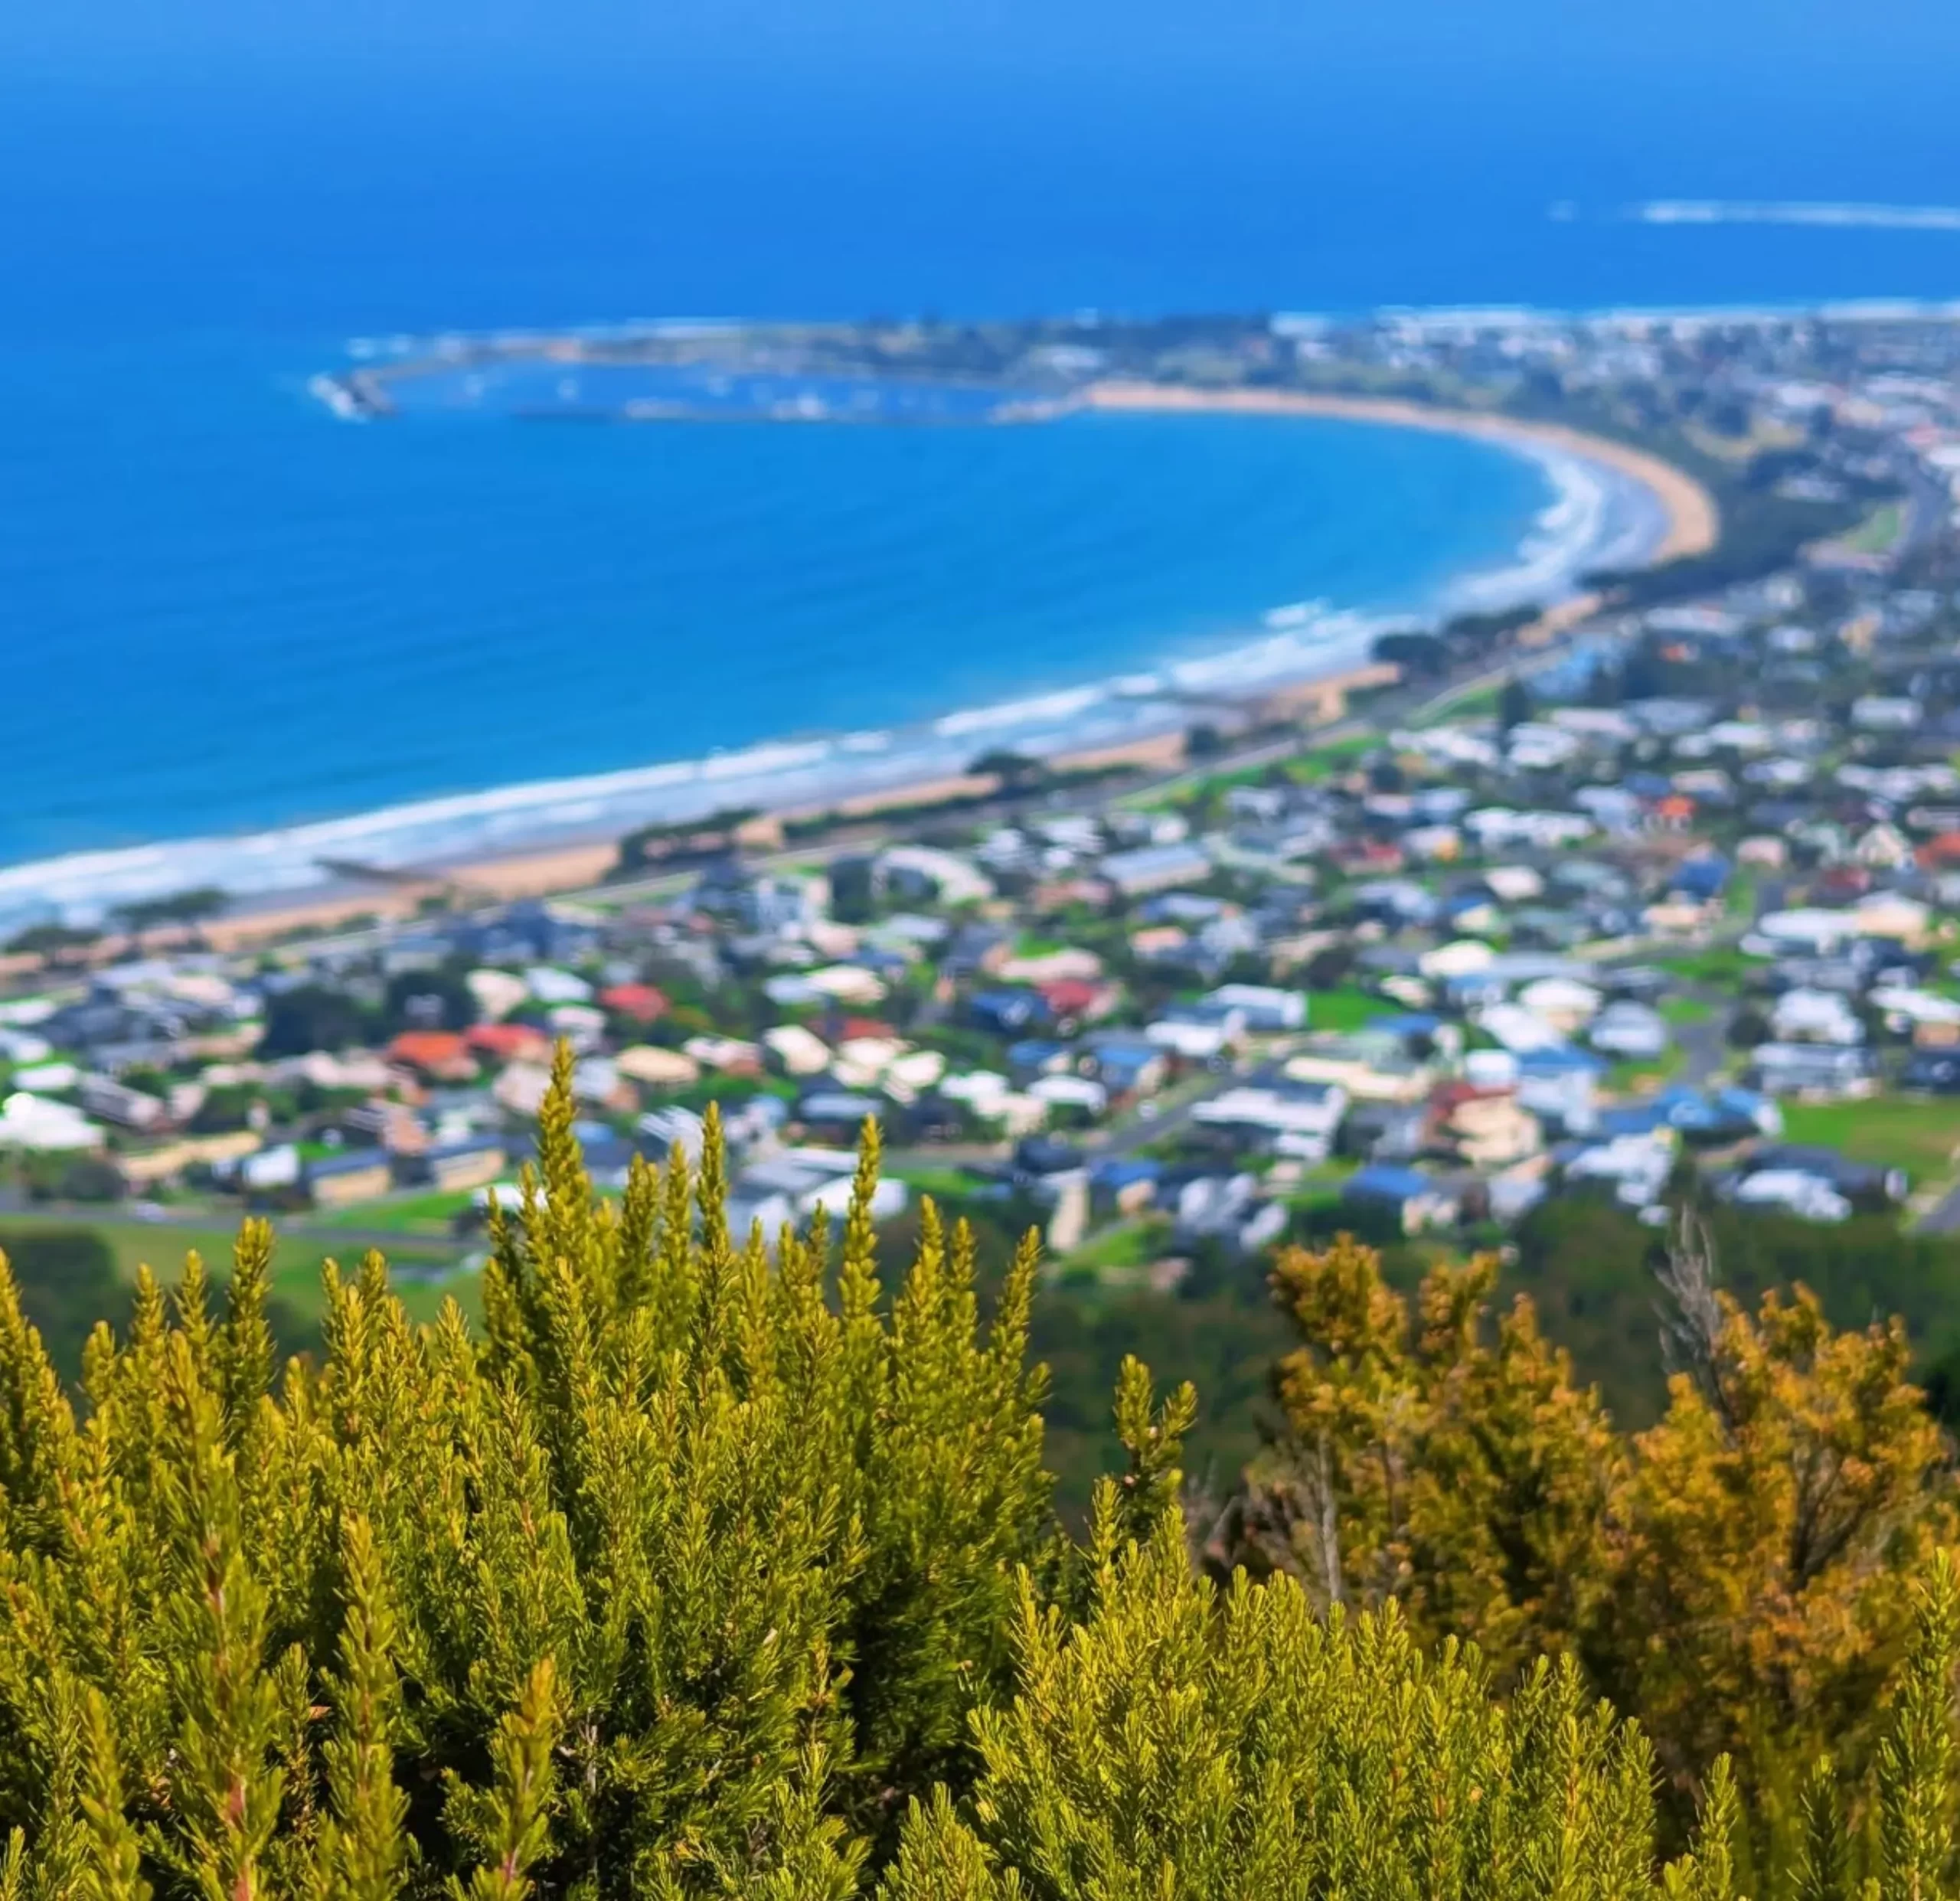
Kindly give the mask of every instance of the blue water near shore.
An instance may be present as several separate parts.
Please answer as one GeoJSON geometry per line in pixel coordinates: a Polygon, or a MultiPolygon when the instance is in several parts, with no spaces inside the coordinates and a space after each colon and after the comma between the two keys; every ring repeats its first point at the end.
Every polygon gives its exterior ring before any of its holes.
{"type": "MultiPolygon", "coordinates": [[[[1960,295],[1960,238],[1922,232],[1630,224],[1613,207],[1644,195],[1960,199],[1960,141],[1949,115],[1890,103],[1856,126],[1821,67],[1806,97],[1738,91],[1712,112],[1649,70],[1579,100],[1549,92],[1528,116],[1440,77],[1418,111],[1341,80],[1255,101],[1155,82],[1099,93],[1091,62],[1014,96],[983,73],[957,99],[893,89],[861,111],[848,74],[805,94],[725,73],[659,95],[411,75],[394,94],[337,92],[339,77],[205,73],[177,87],[0,85],[0,591],[8,791],[0,802],[0,864],[292,825],[445,795],[703,756],[782,735],[892,727],[1232,648],[1287,603],[1386,615],[1434,608],[1464,574],[1504,568],[1560,496],[1546,470],[1482,443],[1315,421],[1106,416],[1014,429],[579,428],[445,415],[364,427],[336,423],[305,388],[357,335],[683,314],[1010,313],[1075,308],[1355,309],[1387,302],[1682,305],[1960,295]]],[[[166,885],[198,861],[162,854],[148,876],[166,885]]]]}

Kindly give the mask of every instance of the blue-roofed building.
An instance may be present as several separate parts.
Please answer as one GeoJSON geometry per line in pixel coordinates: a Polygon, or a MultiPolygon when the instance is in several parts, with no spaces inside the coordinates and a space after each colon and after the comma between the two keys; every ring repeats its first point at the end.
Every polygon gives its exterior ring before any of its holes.
{"type": "Polygon", "coordinates": [[[1736,1142],[1759,1135],[1780,1133],[1781,1118],[1772,1101],[1752,1091],[1727,1088],[1709,1093],[1678,1085],[1662,1090],[1644,1101],[1614,1106],[1599,1112],[1599,1133],[1604,1137],[1645,1135],[1665,1128],[1703,1145],[1736,1142]]]}
{"type": "Polygon", "coordinates": [[[1168,1062],[1165,1050],[1139,1032],[1112,1031],[1083,1039],[1080,1068],[1102,1083],[1112,1099],[1155,1094],[1166,1080],[1168,1062]]]}
{"type": "Polygon", "coordinates": [[[1138,920],[1146,924],[1172,923],[1187,927],[1204,924],[1223,916],[1226,908],[1223,900],[1200,893],[1174,891],[1148,899],[1137,909],[1138,920]]]}
{"type": "Polygon", "coordinates": [[[1511,987],[1508,978],[1485,969],[1455,974],[1444,978],[1441,987],[1445,1001],[1454,1010],[1459,1012],[1504,1000],[1511,987]]]}
{"type": "Polygon", "coordinates": [[[1045,998],[1033,989],[991,990],[975,994],[967,1005],[969,1018],[977,1027],[999,1035],[1020,1036],[1029,1031],[1045,1028],[1052,1021],[1052,1013],[1045,998]]]}
{"type": "Polygon", "coordinates": [[[1603,1075],[1609,1066],[1593,1053],[1570,1044],[1559,1044],[1516,1053],[1515,1060],[1521,1076],[1548,1077],[1576,1073],[1603,1075]]]}
{"type": "Polygon", "coordinates": [[[1090,1164],[1088,1170],[1092,1205],[1099,1216],[1135,1214],[1150,1207],[1156,1200],[1163,1173],[1161,1164],[1145,1157],[1111,1156],[1098,1158],[1090,1164]]]}
{"type": "Polygon", "coordinates": [[[1051,1038],[1034,1037],[1021,1039],[1008,1046],[1004,1057],[1012,1079],[1022,1083],[1042,1076],[1066,1073],[1073,1070],[1076,1053],[1069,1044],[1051,1038]]]}
{"type": "Polygon", "coordinates": [[[1780,1137],[1783,1131],[1783,1118],[1779,1106],[1772,1099],[1754,1091],[1730,1086],[1715,1090],[1710,1100],[1720,1115],[1742,1136],[1755,1133],[1772,1138],[1780,1137]]]}
{"type": "Polygon", "coordinates": [[[1655,1100],[1606,1106],[1598,1112],[1596,1132],[1603,1140],[1649,1135],[1659,1129],[1672,1126],[1664,1109],[1655,1100]]]}
{"type": "Polygon", "coordinates": [[[823,1088],[799,1098],[795,1116],[815,1138],[848,1147],[857,1141],[867,1119],[885,1122],[890,1117],[892,1106],[880,1097],[858,1092],[823,1088]]]}
{"type": "Polygon", "coordinates": [[[572,962],[596,949],[601,939],[598,928],[587,919],[565,916],[547,901],[531,900],[517,902],[488,916],[462,919],[447,929],[454,950],[486,964],[572,962]]]}
{"type": "Polygon", "coordinates": [[[1387,1164],[1370,1164],[1350,1177],[1342,1188],[1342,1202],[1357,1209],[1386,1215],[1406,1233],[1415,1233],[1429,1227],[1453,1223],[1458,1213],[1455,1198],[1449,1191],[1419,1170],[1387,1164]]]}
{"type": "Polygon", "coordinates": [[[1708,853],[1687,858],[1677,866],[1668,880],[1668,888],[1672,892],[1697,902],[1705,903],[1720,897],[1728,884],[1731,869],[1728,860],[1719,854],[1708,853]]]}

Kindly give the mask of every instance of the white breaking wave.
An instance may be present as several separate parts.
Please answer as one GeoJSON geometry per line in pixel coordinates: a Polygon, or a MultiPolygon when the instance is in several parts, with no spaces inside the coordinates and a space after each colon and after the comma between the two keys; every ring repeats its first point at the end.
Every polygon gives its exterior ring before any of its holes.
{"type": "Polygon", "coordinates": [[[1093,685],[982,708],[968,710],[944,717],[935,723],[933,730],[942,737],[953,738],[1020,727],[1032,723],[1067,720],[1097,705],[1107,696],[1102,685],[1093,685]]]}
{"type": "Polygon", "coordinates": [[[1960,232],[1960,205],[1900,205],[1855,202],[1694,200],[1656,200],[1633,206],[1629,214],[1638,221],[1660,225],[1772,224],[1831,227],[1960,232]]]}
{"type": "Polygon", "coordinates": [[[1528,603],[1549,604],[1577,593],[1587,573],[1630,567],[1649,558],[1666,535],[1667,523],[1662,504],[1646,485],[1615,469],[1547,443],[1522,439],[1512,446],[1539,465],[1553,485],[1553,499],[1539,513],[1512,562],[1501,568],[1461,577],[1446,590],[1445,603],[1450,612],[1498,612],[1528,603]]]}

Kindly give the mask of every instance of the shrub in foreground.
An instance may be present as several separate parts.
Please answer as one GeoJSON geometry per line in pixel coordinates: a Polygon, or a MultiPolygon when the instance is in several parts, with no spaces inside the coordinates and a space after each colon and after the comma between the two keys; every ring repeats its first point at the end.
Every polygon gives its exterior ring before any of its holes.
{"type": "MultiPolygon", "coordinates": [[[[351,1281],[328,1269],[323,1356],[275,1375],[265,1317],[270,1235],[247,1225],[220,1313],[197,1261],[169,1298],[145,1276],[125,1339],[93,1338],[78,1414],[0,1279],[0,1900],[390,1901],[390,1897],[1038,1897],[1380,1896],[1726,1896],[1736,1800],[1725,1767],[1711,1774],[1698,1853],[1655,1877],[1651,1757],[1640,1733],[1584,1699],[1570,1666],[1538,1665],[1498,1703],[1474,1651],[1423,1654],[1398,1615],[1323,1620],[1290,1579],[1214,1587],[1187,1565],[1174,1493],[1188,1391],[1155,1408],[1142,1368],[1126,1367],[1116,1409],[1129,1470],[1101,1488],[1086,1544],[1058,1533],[1042,1465],[1038,1378],[1024,1364],[1031,1245],[982,1328],[967,1240],[925,1220],[915,1262],[889,1299],[875,1277],[867,1149],[834,1272],[829,1235],[730,1237],[716,1142],[699,1172],[636,1171],[617,1207],[595,1203],[572,1139],[569,1079],[560,1074],[521,1213],[495,1225],[479,1335],[452,1308],[432,1328],[411,1325],[371,1257],[351,1281]]],[[[1923,1895],[1944,1860],[1945,1702],[1955,1587],[1938,1569],[1886,1789],[1885,1896],[1923,1895]]],[[[1819,1801],[1821,1857],[1842,1832],[1819,1801]]]]}
{"type": "Polygon", "coordinates": [[[1377,1253],[1344,1236],[1322,1251],[1282,1253],[1273,1279],[1301,1336],[1278,1381],[1285,1425],[1220,1528],[1223,1554],[1292,1571],[1321,1605],[1397,1605],[1423,1644],[1475,1640],[1506,1687],[1547,1651],[1575,1656],[1592,1687],[1643,1723],[1677,1819],[1691,1806],[1713,1759],[1732,1755],[1750,1809],[1746,1863],[1759,1870],[1788,1866],[1803,1828],[1802,1793],[1812,1762],[1829,1752],[1850,1795],[1867,1788],[1888,1722],[1888,1687],[1913,1632],[1913,1586],[1960,1527],[1952,1448],[1909,1378],[1910,1347],[1898,1321],[1837,1331],[1803,1287],[1746,1313],[1713,1288],[1704,1238],[1691,1228],[1673,1251],[1671,1341],[1678,1363],[1664,1416],[1645,1432],[1624,1434],[1540,1332],[1528,1298],[1496,1311],[1495,1257],[1436,1266],[1412,1301],[1386,1285],[1377,1253]]]}

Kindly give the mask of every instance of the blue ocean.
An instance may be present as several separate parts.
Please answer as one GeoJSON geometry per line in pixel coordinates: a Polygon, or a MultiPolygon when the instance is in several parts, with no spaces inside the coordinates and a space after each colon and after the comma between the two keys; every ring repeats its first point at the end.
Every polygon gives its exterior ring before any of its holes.
{"type": "MultiPolygon", "coordinates": [[[[1671,61],[1602,26],[1560,67],[1525,31],[1545,8],[1504,0],[1527,52],[1508,65],[1446,24],[1422,59],[1392,59],[1353,24],[1314,47],[1276,10],[1263,28],[1187,44],[1168,11],[1050,20],[1039,57],[1015,55],[1027,7],[943,30],[846,8],[831,35],[789,10],[629,30],[626,15],[477,14],[467,56],[364,8],[265,18],[194,6],[168,41],[133,7],[92,41],[72,22],[0,52],[0,645],[7,709],[0,865],[309,823],[525,782],[619,772],[814,734],[871,733],[1233,651],[1292,613],[1386,617],[1431,611],[1464,577],[1504,570],[1559,501],[1546,470],[1485,443],[1315,420],[1100,416],[1027,428],[567,427],[466,413],[341,423],[306,391],[356,337],[666,316],[1363,309],[1386,304],[1697,306],[1960,295],[1960,236],[1936,230],[1642,225],[1624,207],[1654,195],[1946,204],[1960,199],[1960,131],[1939,98],[1941,60],[1838,45],[1816,21],[1770,51],[1730,21],[1671,61]]],[[[1951,53],[1953,22],[1929,8],[1904,24],[1951,53]]]]}

